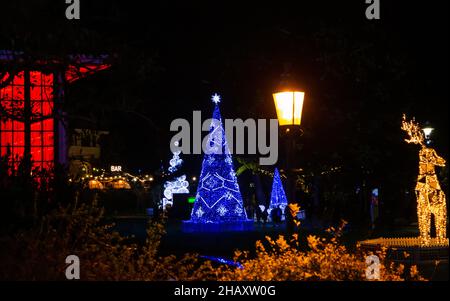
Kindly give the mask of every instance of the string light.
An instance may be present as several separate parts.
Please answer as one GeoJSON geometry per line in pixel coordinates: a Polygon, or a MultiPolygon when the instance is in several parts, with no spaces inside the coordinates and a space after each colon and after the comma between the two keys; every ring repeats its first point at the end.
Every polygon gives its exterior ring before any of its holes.
{"type": "MultiPolygon", "coordinates": [[[[102,189],[106,188],[123,189],[132,189],[130,184],[132,181],[134,185],[140,184],[144,184],[148,179],[149,175],[146,175],[146,178],[138,176],[125,172],[121,171],[121,174],[114,173],[114,175],[106,174],[105,169],[96,168],[92,168],[92,173],[87,172],[87,168],[83,168],[85,172],[80,178],[76,179],[69,178],[68,181],[71,183],[78,182],[82,182],[87,188],[92,189],[102,189]]],[[[153,181],[153,177],[151,177],[149,181],[153,181]]]]}
{"type": "Polygon", "coordinates": [[[413,119],[407,122],[404,114],[401,129],[407,132],[409,139],[404,139],[408,143],[417,144],[421,146],[419,153],[419,173],[417,179],[417,183],[415,188],[417,201],[417,211],[421,245],[427,246],[432,244],[432,240],[430,236],[431,216],[433,213],[436,232],[436,239],[438,243],[448,243],[446,232],[447,215],[446,208],[446,197],[440,186],[435,170],[435,166],[444,167],[446,162],[442,157],[438,156],[435,150],[426,146],[424,142],[424,135],[420,127],[413,119]]]}
{"type": "Polygon", "coordinates": [[[411,247],[427,247],[431,248],[436,247],[449,247],[449,241],[447,240],[442,241],[435,238],[430,238],[430,245],[423,245],[423,242],[420,237],[407,237],[389,238],[379,237],[381,238],[370,239],[363,241],[362,244],[372,246],[377,245],[381,246],[394,248],[411,247]]]}

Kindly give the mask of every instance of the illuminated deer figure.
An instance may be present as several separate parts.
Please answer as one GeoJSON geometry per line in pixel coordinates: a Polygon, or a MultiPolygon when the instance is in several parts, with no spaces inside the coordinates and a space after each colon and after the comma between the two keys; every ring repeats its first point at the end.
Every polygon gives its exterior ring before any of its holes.
{"type": "Polygon", "coordinates": [[[421,148],[419,152],[419,173],[415,189],[417,202],[418,223],[419,227],[421,244],[428,245],[431,243],[430,231],[431,223],[431,214],[433,214],[435,223],[437,241],[443,244],[446,240],[446,221],[447,217],[446,206],[446,200],[445,195],[440,186],[435,170],[435,166],[444,167],[446,161],[441,157],[437,155],[436,151],[432,148],[425,147],[424,139],[424,135],[420,127],[413,119],[407,122],[404,114],[401,129],[407,132],[409,139],[404,139],[408,143],[420,144],[421,148]]]}

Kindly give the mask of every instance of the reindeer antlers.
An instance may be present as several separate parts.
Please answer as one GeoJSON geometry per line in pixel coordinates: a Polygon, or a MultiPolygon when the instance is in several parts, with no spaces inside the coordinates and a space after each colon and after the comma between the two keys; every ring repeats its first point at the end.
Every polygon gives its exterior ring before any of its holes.
{"type": "Polygon", "coordinates": [[[405,131],[406,131],[410,138],[404,140],[408,143],[421,144],[419,145],[424,146],[423,141],[424,143],[424,135],[418,123],[416,123],[414,118],[408,122],[406,120],[406,116],[407,115],[403,114],[402,122],[402,126],[401,129],[405,131]]]}

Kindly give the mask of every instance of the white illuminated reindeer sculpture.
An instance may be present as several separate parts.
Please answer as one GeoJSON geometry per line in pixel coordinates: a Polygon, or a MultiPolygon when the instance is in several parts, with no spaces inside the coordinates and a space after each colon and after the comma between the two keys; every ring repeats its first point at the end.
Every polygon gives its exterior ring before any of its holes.
{"type": "Polygon", "coordinates": [[[435,166],[444,167],[446,161],[441,157],[437,155],[436,151],[432,148],[427,147],[424,142],[424,135],[420,127],[413,119],[407,122],[404,114],[401,129],[407,132],[409,139],[404,139],[408,143],[420,144],[421,148],[419,152],[419,172],[415,189],[417,201],[417,206],[418,222],[420,234],[420,240],[422,245],[430,245],[432,240],[430,236],[431,216],[433,213],[436,232],[436,239],[438,243],[444,243],[447,241],[446,232],[446,223],[447,215],[445,195],[440,186],[435,170],[435,166]]]}

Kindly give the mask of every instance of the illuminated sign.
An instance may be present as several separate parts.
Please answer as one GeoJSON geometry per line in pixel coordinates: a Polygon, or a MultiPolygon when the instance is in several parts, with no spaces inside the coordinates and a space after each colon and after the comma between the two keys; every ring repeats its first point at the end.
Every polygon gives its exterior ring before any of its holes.
{"type": "Polygon", "coordinates": [[[120,172],[122,171],[122,167],[118,165],[117,166],[113,165],[111,167],[111,172],[120,172]]]}

